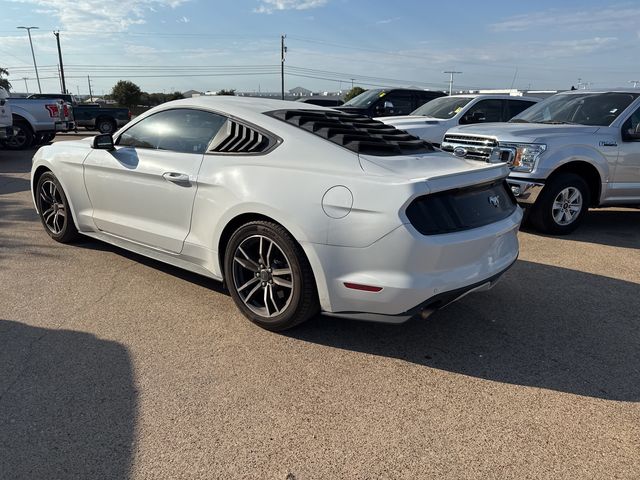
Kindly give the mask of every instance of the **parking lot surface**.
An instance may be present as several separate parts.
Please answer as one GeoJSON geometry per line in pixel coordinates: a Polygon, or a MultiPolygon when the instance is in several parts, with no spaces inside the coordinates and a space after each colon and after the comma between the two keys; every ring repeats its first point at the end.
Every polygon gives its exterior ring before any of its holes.
{"type": "Polygon", "coordinates": [[[138,479],[249,478],[262,479],[581,478],[638,478],[640,470],[640,209],[606,209],[594,211],[581,229],[565,239],[520,232],[521,258],[491,292],[473,294],[424,320],[395,326],[319,317],[283,335],[266,332],[244,320],[220,284],[89,239],[74,245],[60,245],[46,236],[33,208],[28,189],[32,151],[0,152],[0,479],[138,479]]]}

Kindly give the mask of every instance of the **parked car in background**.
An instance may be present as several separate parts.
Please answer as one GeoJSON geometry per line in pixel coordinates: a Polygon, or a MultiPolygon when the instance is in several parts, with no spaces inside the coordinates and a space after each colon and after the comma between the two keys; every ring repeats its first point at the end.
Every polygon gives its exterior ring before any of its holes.
{"type": "Polygon", "coordinates": [[[446,132],[450,128],[459,125],[494,122],[505,122],[541,100],[540,99],[519,96],[499,95],[454,95],[435,99],[419,107],[409,115],[404,116],[383,117],[379,120],[425,140],[439,147],[446,132]]]}
{"type": "Polygon", "coordinates": [[[204,96],[165,103],[146,112],[113,136],[108,134],[85,140],[60,142],[42,148],[34,155],[31,180],[33,199],[45,230],[55,241],[68,242],[81,233],[218,280],[224,280],[237,306],[252,322],[271,330],[287,329],[322,311],[332,316],[399,323],[419,314],[425,317],[468,293],[490,288],[518,257],[517,233],[522,215],[505,182],[509,170],[505,164],[473,163],[436,151],[430,144],[370,118],[297,102],[239,97],[204,96]]]}
{"type": "Polygon", "coordinates": [[[9,97],[5,102],[11,107],[13,123],[13,135],[2,142],[6,148],[15,150],[28,148],[35,144],[45,143],[53,139],[57,132],[65,132],[75,129],[71,105],[60,99],[30,99],[9,97]]]}
{"type": "Polygon", "coordinates": [[[104,107],[98,104],[80,104],[73,95],[67,94],[32,94],[27,98],[50,99],[61,98],[72,105],[74,118],[78,127],[83,127],[89,130],[97,130],[102,133],[112,133],[127,123],[131,120],[131,113],[128,108],[108,107],[104,107]]]}
{"type": "Polygon", "coordinates": [[[640,89],[616,89],[593,91],[580,90],[556,94],[533,106],[505,124],[460,126],[447,131],[441,148],[459,157],[486,162],[506,162],[512,170],[508,181],[514,194],[522,206],[530,208],[530,221],[541,231],[553,234],[568,234],[578,227],[590,207],[621,206],[640,206],[640,89]]]}
{"type": "Polygon", "coordinates": [[[400,88],[386,89],[370,89],[353,98],[335,109],[345,112],[354,113],[370,117],[382,117],[396,115],[407,115],[426,103],[436,98],[445,96],[444,92],[400,88]]]}
{"type": "Polygon", "coordinates": [[[297,100],[298,102],[310,104],[327,107],[332,107],[339,106],[344,104],[343,100],[337,97],[319,96],[312,96],[314,97],[301,98],[297,100]]]}
{"type": "Polygon", "coordinates": [[[9,137],[13,136],[13,129],[12,127],[13,123],[11,107],[7,101],[9,95],[4,89],[0,88],[0,142],[1,142],[9,137]]]}

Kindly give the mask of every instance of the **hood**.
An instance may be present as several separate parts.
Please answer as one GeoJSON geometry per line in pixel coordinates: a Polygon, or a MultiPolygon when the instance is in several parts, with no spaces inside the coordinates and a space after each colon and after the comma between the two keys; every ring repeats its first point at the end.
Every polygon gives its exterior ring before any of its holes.
{"type": "Polygon", "coordinates": [[[506,177],[509,173],[508,167],[503,163],[493,164],[459,158],[436,150],[436,152],[412,156],[408,155],[387,157],[367,155],[359,155],[361,168],[368,174],[387,177],[392,176],[411,181],[426,181],[431,192],[435,192],[455,188],[460,188],[476,184],[483,183],[506,177]]]}
{"type": "Polygon", "coordinates": [[[391,125],[401,129],[404,127],[417,127],[419,128],[430,125],[437,125],[441,123],[441,120],[436,119],[428,117],[415,115],[415,116],[408,115],[410,116],[398,116],[384,117],[374,118],[374,120],[377,120],[389,125],[391,125]]]}
{"type": "Polygon", "coordinates": [[[455,127],[447,131],[447,135],[457,133],[461,134],[476,135],[494,137],[500,141],[509,142],[509,141],[516,142],[530,143],[545,138],[556,136],[584,134],[587,135],[593,134],[598,131],[600,127],[596,126],[570,125],[556,125],[529,123],[487,123],[485,124],[478,124],[455,127]]]}

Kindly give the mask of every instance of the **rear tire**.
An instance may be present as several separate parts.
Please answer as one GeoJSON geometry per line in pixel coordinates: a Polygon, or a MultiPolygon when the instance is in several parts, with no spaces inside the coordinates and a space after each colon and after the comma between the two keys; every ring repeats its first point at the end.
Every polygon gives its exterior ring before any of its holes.
{"type": "Polygon", "coordinates": [[[98,130],[101,134],[114,133],[116,130],[116,123],[112,119],[106,118],[101,118],[96,122],[96,126],[98,130]]]}
{"type": "Polygon", "coordinates": [[[531,210],[530,217],[531,224],[541,232],[553,235],[566,235],[574,231],[580,224],[587,213],[590,203],[590,191],[586,182],[581,176],[571,173],[561,173],[551,179],[545,186],[540,196],[531,210]]]}
{"type": "Polygon", "coordinates": [[[293,327],[305,321],[319,312],[319,304],[315,282],[311,268],[302,248],[284,228],[276,223],[265,221],[253,221],[242,226],[233,233],[226,248],[224,265],[226,282],[232,297],[241,312],[255,324],[270,331],[282,331],[293,327]]]}
{"type": "Polygon", "coordinates": [[[34,141],[34,134],[29,124],[22,120],[16,120],[13,125],[14,135],[4,141],[5,148],[9,150],[21,150],[31,147],[34,141]]]}
{"type": "Polygon", "coordinates": [[[36,191],[36,200],[39,216],[44,227],[49,236],[60,243],[68,243],[77,239],[79,234],[75,225],[69,204],[66,196],[58,180],[52,172],[45,172],[38,180],[36,191]]]}

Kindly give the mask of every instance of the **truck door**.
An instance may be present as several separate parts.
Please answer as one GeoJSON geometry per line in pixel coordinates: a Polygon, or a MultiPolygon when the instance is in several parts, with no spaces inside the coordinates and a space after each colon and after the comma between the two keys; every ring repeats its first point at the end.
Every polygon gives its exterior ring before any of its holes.
{"type": "Polygon", "coordinates": [[[619,153],[613,176],[613,188],[616,197],[624,197],[630,200],[640,200],[640,140],[631,138],[626,134],[629,132],[640,132],[640,107],[628,117],[621,129],[621,141],[619,145],[619,153]]]}

